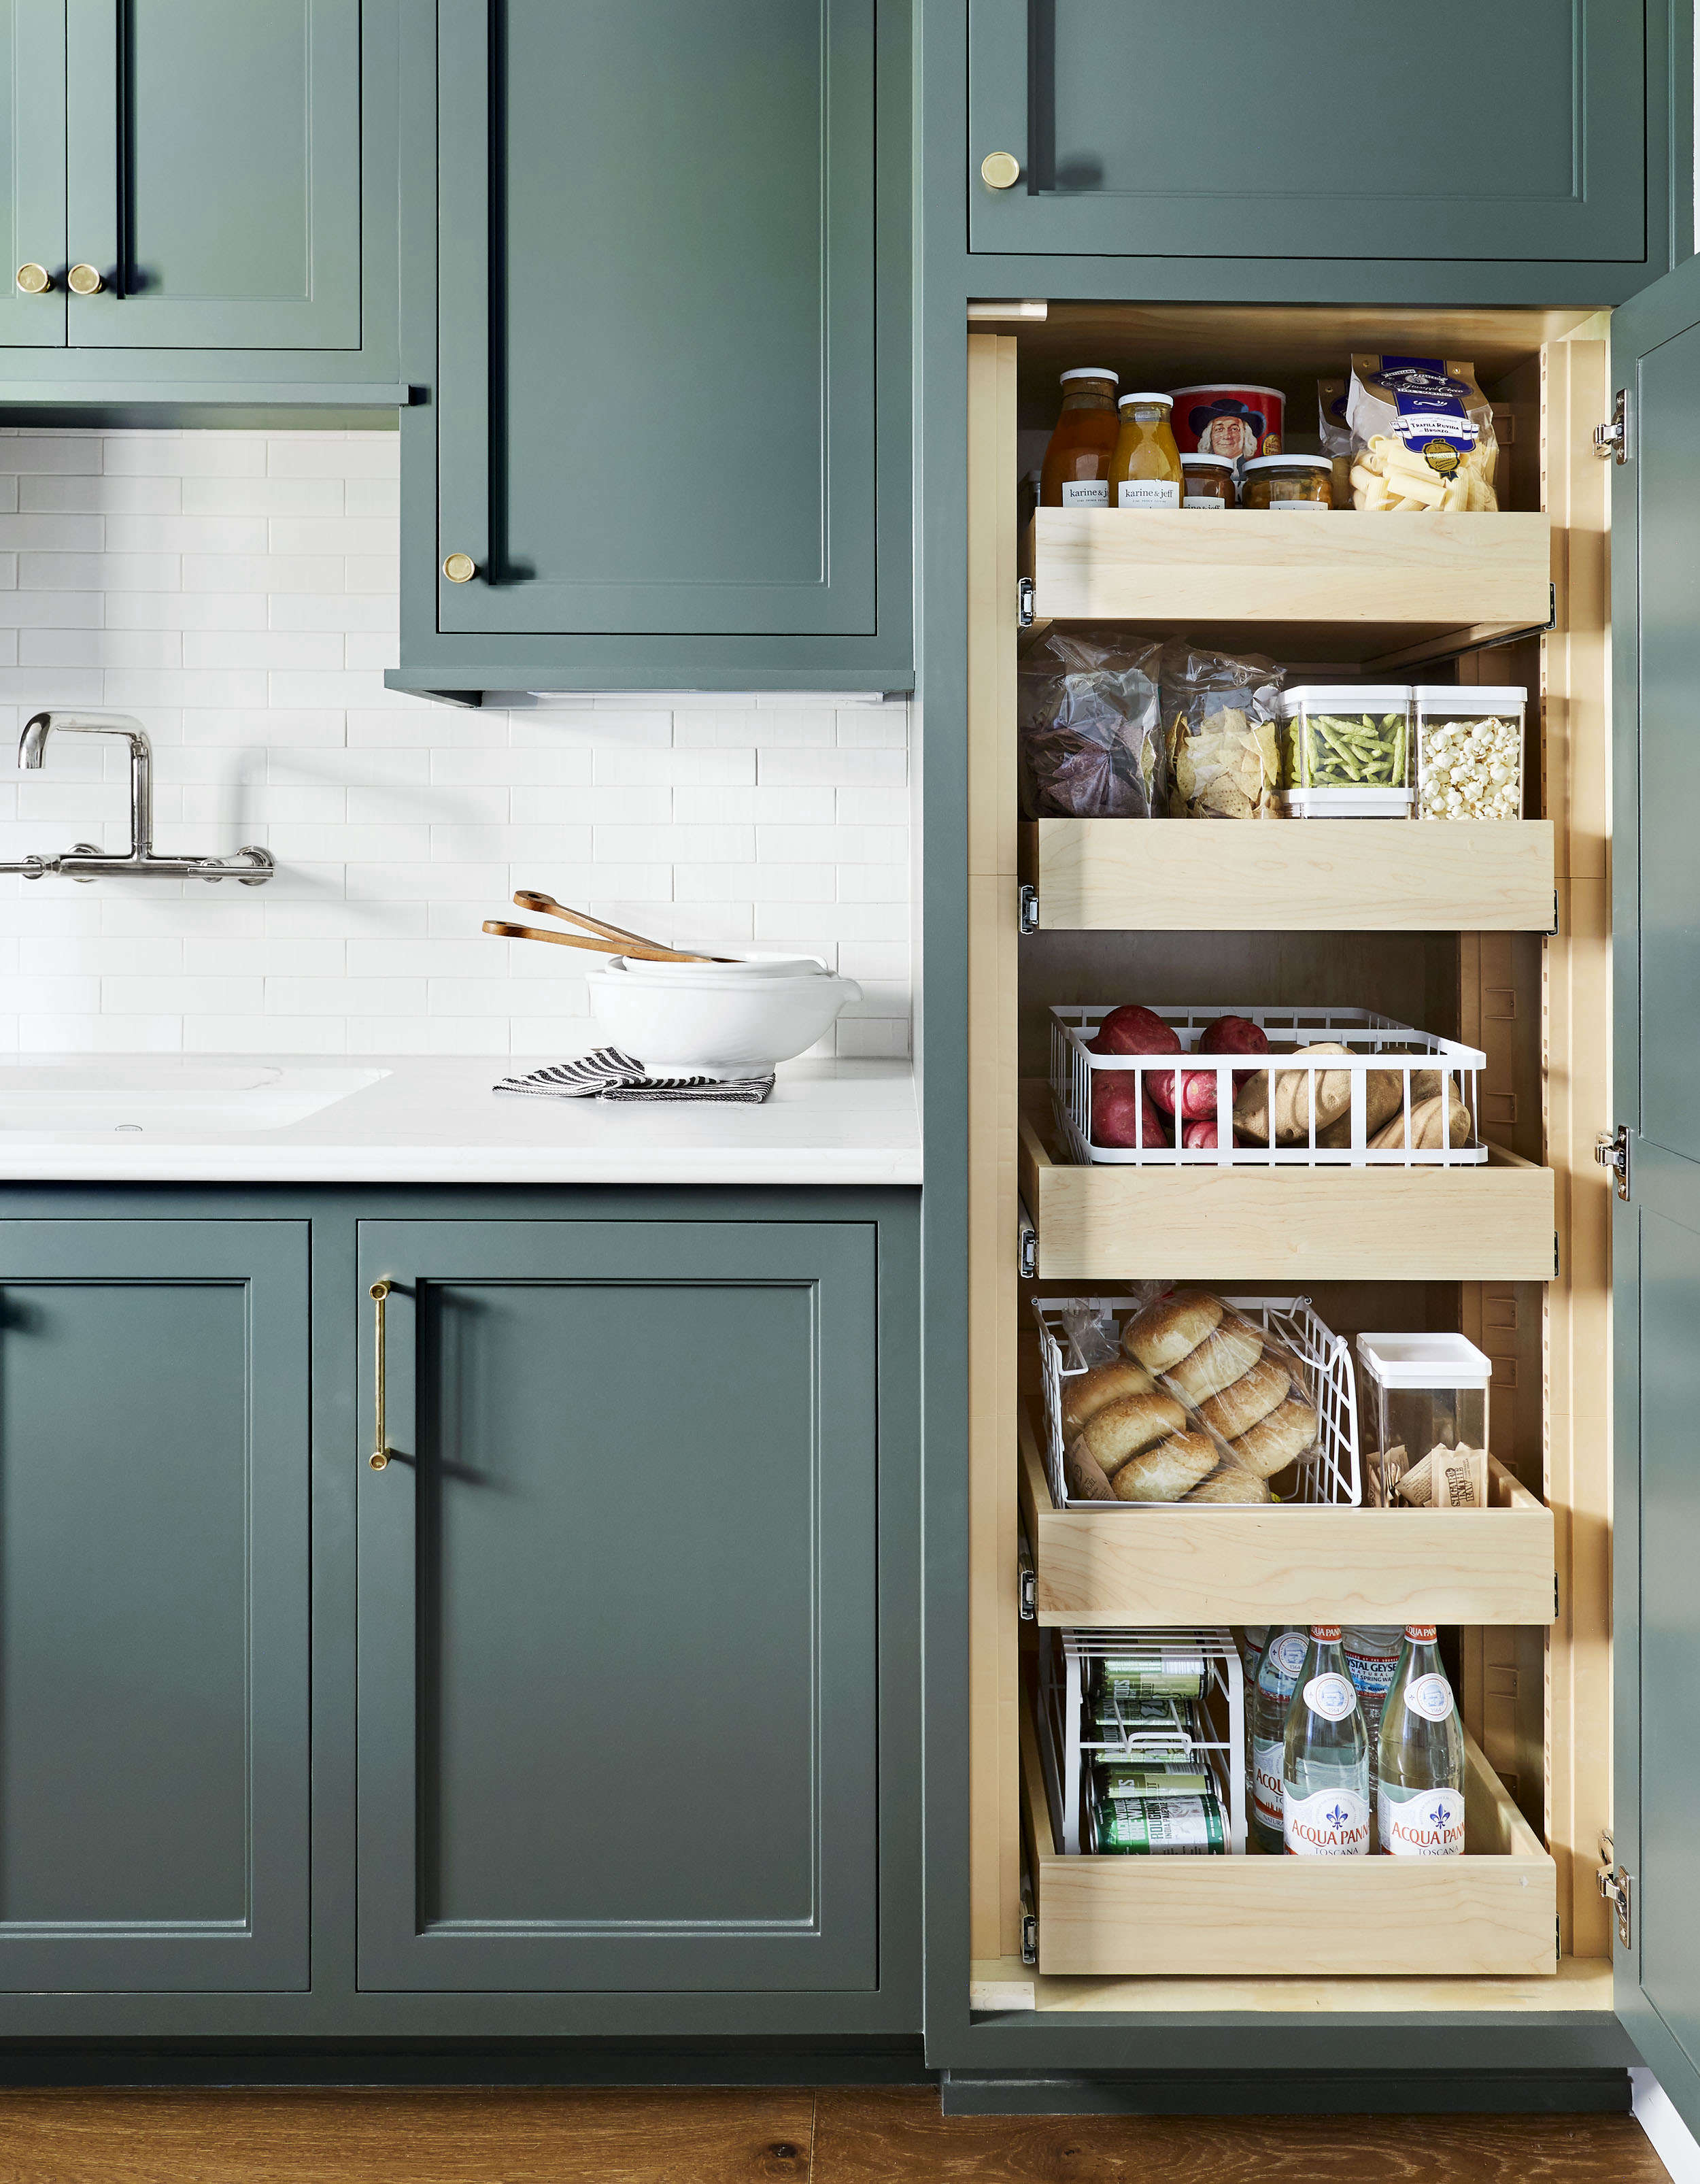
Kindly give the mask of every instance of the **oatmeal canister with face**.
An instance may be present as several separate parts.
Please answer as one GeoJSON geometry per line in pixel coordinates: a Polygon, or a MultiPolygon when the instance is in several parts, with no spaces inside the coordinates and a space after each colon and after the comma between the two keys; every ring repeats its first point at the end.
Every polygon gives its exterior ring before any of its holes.
{"type": "Polygon", "coordinates": [[[1197,452],[1241,460],[1282,452],[1285,395],[1273,387],[1224,382],[1185,387],[1173,391],[1172,430],[1181,454],[1197,452]]]}

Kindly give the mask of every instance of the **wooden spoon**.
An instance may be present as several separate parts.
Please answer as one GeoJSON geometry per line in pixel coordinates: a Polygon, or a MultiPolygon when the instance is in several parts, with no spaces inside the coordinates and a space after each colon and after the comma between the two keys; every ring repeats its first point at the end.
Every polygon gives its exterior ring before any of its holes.
{"type": "Polygon", "coordinates": [[[607,939],[541,929],[503,921],[489,920],[483,922],[483,932],[497,937],[537,941],[613,956],[621,955],[640,960],[660,961],[698,961],[708,960],[655,947],[639,947],[628,943],[615,943],[607,939]]]}
{"type": "Polygon", "coordinates": [[[729,962],[738,960],[669,949],[664,944],[621,928],[562,905],[552,896],[536,890],[519,890],[513,898],[517,907],[538,914],[557,916],[610,939],[631,944],[631,952],[651,951],[664,960],[729,962]]]}

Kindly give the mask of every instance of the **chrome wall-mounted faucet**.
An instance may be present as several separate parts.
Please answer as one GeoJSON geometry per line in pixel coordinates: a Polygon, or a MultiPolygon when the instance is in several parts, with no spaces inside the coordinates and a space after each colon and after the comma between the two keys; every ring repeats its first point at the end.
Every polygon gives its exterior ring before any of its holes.
{"type": "Polygon", "coordinates": [[[131,754],[131,822],[130,850],[116,857],[86,842],[56,857],[30,856],[19,862],[0,863],[0,873],[14,873],[32,879],[53,874],[83,882],[105,878],[198,878],[214,883],[228,876],[249,887],[264,883],[275,870],[273,859],[265,849],[248,844],[227,859],[162,856],[153,851],[152,749],[143,727],[131,716],[116,713],[78,713],[42,711],[29,719],[19,738],[19,768],[39,772],[50,737],[67,733],[113,736],[127,740],[131,754]]]}

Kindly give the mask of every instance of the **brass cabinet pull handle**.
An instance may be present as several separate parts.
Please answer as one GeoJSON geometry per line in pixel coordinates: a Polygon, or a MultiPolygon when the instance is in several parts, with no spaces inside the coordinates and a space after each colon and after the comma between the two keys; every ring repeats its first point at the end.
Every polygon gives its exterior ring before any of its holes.
{"type": "Polygon", "coordinates": [[[380,1280],[370,1286],[369,1294],[375,1305],[375,1447],[368,1460],[370,1469],[380,1472],[387,1468],[392,1456],[387,1446],[386,1419],[386,1301],[392,1287],[388,1280],[380,1280]]]}
{"type": "Polygon", "coordinates": [[[442,566],[443,577],[450,582],[461,584],[470,581],[476,573],[476,563],[471,556],[463,552],[452,552],[444,558],[442,566]]]}
{"type": "Polygon", "coordinates": [[[53,276],[46,267],[36,261],[29,261],[19,266],[15,276],[15,286],[25,294],[39,295],[49,292],[53,286],[53,276]]]}
{"type": "Polygon", "coordinates": [[[100,292],[103,286],[103,276],[95,266],[86,262],[73,265],[67,276],[67,285],[73,292],[80,296],[90,296],[100,292]]]}

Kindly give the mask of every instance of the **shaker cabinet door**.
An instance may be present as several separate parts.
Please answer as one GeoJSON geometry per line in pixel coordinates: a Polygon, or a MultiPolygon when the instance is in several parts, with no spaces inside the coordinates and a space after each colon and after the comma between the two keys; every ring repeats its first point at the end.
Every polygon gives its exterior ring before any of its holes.
{"type": "Polygon", "coordinates": [[[68,0],[69,253],[101,276],[97,290],[69,297],[69,342],[73,348],[353,350],[361,342],[361,0],[68,0]]]}
{"type": "Polygon", "coordinates": [[[367,1409],[358,1463],[358,1979],[366,1990],[857,1991],[876,1986],[875,1231],[871,1223],[363,1222],[358,1262],[367,1409]],[[383,1468],[374,1468],[375,1284],[383,1283],[383,1468]]]}
{"type": "Polygon", "coordinates": [[[1647,259],[1647,59],[1642,7],[1575,5],[1573,0],[1433,0],[1421,9],[1381,5],[1318,8],[1312,0],[1213,0],[1188,8],[1143,0],[970,0],[969,246],[977,252],[1144,257],[1639,262],[1647,259]],[[1019,178],[1000,188],[982,179],[982,162],[998,153],[1019,163],[1019,178]]]}
{"type": "Polygon", "coordinates": [[[0,0],[0,347],[63,348],[66,339],[65,238],[65,0],[0,0]]]}
{"type": "Polygon", "coordinates": [[[439,0],[437,562],[474,571],[467,582],[436,576],[437,632],[468,635],[833,635],[876,631],[875,0],[439,0]]]}
{"type": "Polygon", "coordinates": [[[294,1221],[8,1219],[0,1224],[0,1992],[219,1992],[301,1989],[308,1986],[308,1224],[294,1221]]]}

